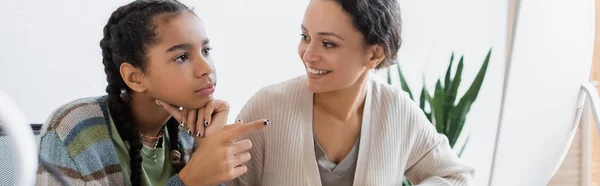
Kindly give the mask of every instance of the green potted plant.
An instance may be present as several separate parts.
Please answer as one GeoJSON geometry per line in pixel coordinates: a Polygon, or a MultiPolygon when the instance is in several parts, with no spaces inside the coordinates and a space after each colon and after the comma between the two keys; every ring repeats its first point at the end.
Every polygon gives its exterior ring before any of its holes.
{"type": "MultiPolygon", "coordinates": [[[[457,92],[462,80],[463,62],[464,56],[460,57],[454,76],[451,76],[452,65],[454,61],[454,52],[451,57],[445,76],[443,85],[442,78],[438,79],[432,96],[425,87],[425,81],[423,81],[423,86],[421,94],[419,98],[419,106],[429,120],[435,127],[438,133],[445,135],[448,139],[452,149],[461,133],[468,113],[473,103],[477,97],[485,76],[492,50],[490,49],[479,71],[474,80],[464,95],[457,102],[457,92]],[[430,111],[425,110],[427,103],[430,111]]],[[[401,71],[399,63],[397,66],[398,76],[402,89],[407,92],[410,98],[414,100],[413,95],[401,71]]],[[[469,136],[467,136],[464,144],[457,155],[460,157],[466,146],[469,136]]],[[[392,85],[392,77],[390,68],[387,75],[387,82],[392,85]]],[[[403,185],[408,186],[412,185],[409,181],[405,179],[403,185]]]]}

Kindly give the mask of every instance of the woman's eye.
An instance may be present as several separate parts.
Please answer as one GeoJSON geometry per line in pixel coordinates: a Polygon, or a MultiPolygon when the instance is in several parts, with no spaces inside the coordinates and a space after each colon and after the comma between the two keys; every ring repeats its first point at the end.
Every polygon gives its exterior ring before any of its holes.
{"type": "Polygon", "coordinates": [[[330,42],[324,41],[323,44],[324,47],[328,48],[332,48],[336,46],[335,44],[330,42]]]}
{"type": "Polygon", "coordinates": [[[212,51],[212,47],[209,47],[202,50],[203,55],[207,56],[208,54],[209,56],[211,49],[212,51]]]}
{"type": "Polygon", "coordinates": [[[301,35],[301,39],[304,40],[308,40],[308,36],[304,34],[299,34],[301,35]]]}
{"type": "Polygon", "coordinates": [[[189,58],[188,54],[183,54],[175,58],[175,61],[178,62],[182,63],[183,62],[187,61],[189,58]]]}

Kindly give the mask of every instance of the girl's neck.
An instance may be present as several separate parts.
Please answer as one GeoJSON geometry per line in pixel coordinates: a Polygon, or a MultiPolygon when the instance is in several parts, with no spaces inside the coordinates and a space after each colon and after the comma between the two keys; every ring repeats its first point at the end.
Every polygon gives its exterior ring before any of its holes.
{"type": "Polygon", "coordinates": [[[156,104],[154,99],[141,95],[132,94],[129,101],[131,108],[132,120],[136,125],[139,132],[145,136],[157,136],[160,130],[171,117],[162,107],[156,104]]]}

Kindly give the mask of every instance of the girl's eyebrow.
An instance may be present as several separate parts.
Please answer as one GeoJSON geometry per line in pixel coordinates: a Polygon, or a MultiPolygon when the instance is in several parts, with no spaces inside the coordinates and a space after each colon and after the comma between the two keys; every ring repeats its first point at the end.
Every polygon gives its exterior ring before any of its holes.
{"type": "MultiPolygon", "coordinates": [[[[166,52],[171,52],[177,50],[189,50],[194,47],[193,46],[191,43],[185,43],[181,44],[175,45],[166,50],[166,52]]],[[[210,42],[209,38],[202,41],[203,45],[204,46],[205,46],[209,44],[210,42]]]]}
{"type": "Polygon", "coordinates": [[[185,44],[180,44],[173,46],[166,50],[166,52],[171,52],[177,50],[188,50],[194,47],[193,46],[193,45],[189,43],[183,43],[185,44]]]}

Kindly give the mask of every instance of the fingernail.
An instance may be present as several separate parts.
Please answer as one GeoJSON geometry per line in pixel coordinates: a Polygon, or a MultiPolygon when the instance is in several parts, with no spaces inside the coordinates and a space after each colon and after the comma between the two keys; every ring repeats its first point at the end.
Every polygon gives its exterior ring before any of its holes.
{"type": "Polygon", "coordinates": [[[197,131],[196,136],[196,137],[200,137],[200,131],[197,131]]]}
{"type": "Polygon", "coordinates": [[[161,102],[157,100],[156,99],[155,103],[160,106],[161,104],[161,102]]]}
{"type": "Polygon", "coordinates": [[[185,127],[185,121],[183,121],[180,123],[180,127],[185,127]]]}
{"type": "Polygon", "coordinates": [[[208,127],[208,122],[206,121],[204,121],[204,126],[207,127],[208,127]]]}
{"type": "Polygon", "coordinates": [[[270,125],[271,123],[271,121],[267,119],[268,120],[264,120],[263,123],[265,125],[270,125]]]}
{"type": "Polygon", "coordinates": [[[191,135],[192,133],[190,129],[187,130],[188,135],[191,135]]]}

